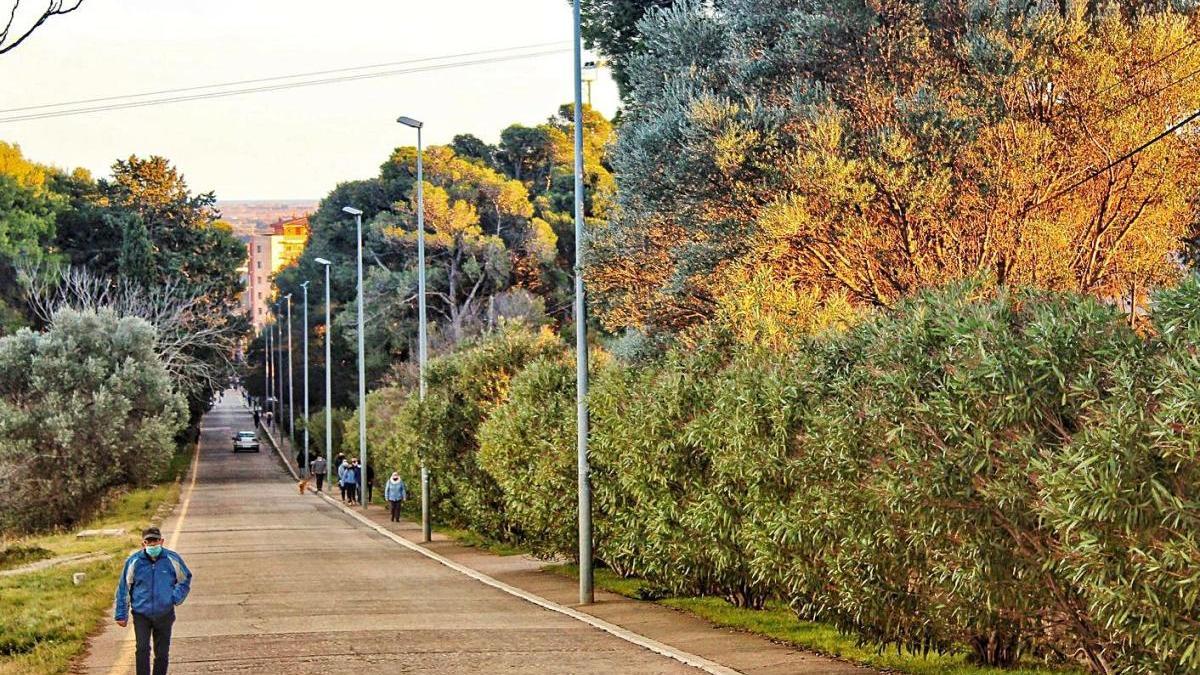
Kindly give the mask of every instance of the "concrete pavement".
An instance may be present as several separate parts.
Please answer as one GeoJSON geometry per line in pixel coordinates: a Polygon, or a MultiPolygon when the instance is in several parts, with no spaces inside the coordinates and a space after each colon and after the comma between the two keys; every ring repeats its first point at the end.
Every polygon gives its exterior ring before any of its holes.
{"type": "MultiPolygon", "coordinates": [[[[221,401],[203,421],[199,457],[177,510],[163,525],[164,535],[183,556],[195,575],[191,597],[177,612],[171,659],[173,673],[410,673],[678,673],[700,672],[565,616],[491,588],[409,550],[363,526],[320,498],[300,496],[267,444],[259,454],[232,454],[230,435],[252,427],[249,414],[235,396],[221,401]]],[[[110,623],[90,644],[83,672],[104,675],[132,673],[132,631],[110,623]]]]}

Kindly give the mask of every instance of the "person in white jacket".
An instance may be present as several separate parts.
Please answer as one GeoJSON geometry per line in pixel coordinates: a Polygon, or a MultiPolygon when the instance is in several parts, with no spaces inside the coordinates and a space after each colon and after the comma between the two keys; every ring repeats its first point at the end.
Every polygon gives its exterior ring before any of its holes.
{"type": "Polygon", "coordinates": [[[397,472],[393,472],[390,479],[386,482],[384,495],[391,508],[391,522],[400,522],[400,512],[401,506],[407,499],[407,489],[405,484],[397,472]]]}

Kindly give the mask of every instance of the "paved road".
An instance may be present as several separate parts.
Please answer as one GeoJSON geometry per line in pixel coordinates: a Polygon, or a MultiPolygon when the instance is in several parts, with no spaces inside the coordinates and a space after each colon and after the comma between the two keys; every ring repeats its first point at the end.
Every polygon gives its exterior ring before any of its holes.
{"type": "MultiPolygon", "coordinates": [[[[205,417],[195,486],[163,528],[193,570],[195,579],[190,599],[179,609],[172,652],[172,673],[409,673],[667,673],[698,672],[581,623],[483,585],[372,532],[318,498],[298,495],[275,456],[265,446],[262,454],[231,454],[229,437],[234,430],[250,428],[249,414],[231,396],[205,417]]],[[[91,642],[85,673],[132,673],[132,631],[111,624],[91,642]]]]}

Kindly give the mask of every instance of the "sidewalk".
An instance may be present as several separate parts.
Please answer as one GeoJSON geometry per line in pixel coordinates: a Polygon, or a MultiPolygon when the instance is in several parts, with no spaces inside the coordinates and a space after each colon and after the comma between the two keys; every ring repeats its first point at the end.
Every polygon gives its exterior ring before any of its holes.
{"type": "MultiPolygon", "coordinates": [[[[654,603],[635,600],[597,589],[594,604],[579,606],[577,582],[543,570],[550,563],[525,555],[500,556],[481,549],[461,545],[436,531],[430,544],[421,544],[421,524],[406,520],[393,524],[385,507],[372,506],[366,510],[346,507],[336,498],[336,481],[330,502],[345,510],[366,518],[376,526],[463,566],[482,573],[500,582],[599,619],[655,641],[695,655],[748,675],[864,675],[875,672],[867,668],[806,652],[747,633],[716,627],[701,618],[654,603]]],[[[292,474],[298,473],[292,452],[285,436],[282,453],[292,474]]]]}

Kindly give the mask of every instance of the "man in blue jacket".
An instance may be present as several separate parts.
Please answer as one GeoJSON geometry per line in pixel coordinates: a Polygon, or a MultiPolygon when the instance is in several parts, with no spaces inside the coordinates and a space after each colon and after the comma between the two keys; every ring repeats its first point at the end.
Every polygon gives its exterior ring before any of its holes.
{"type": "Polygon", "coordinates": [[[174,607],[183,603],[189,593],[192,574],[178,554],[163,547],[161,531],[155,526],[143,531],[142,549],[130,555],[126,562],[116,590],[114,619],[118,625],[125,627],[132,610],[136,642],[136,675],[151,675],[150,662],[151,640],[154,654],[153,675],[167,675],[170,640],[175,616],[174,607]]]}

